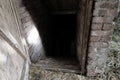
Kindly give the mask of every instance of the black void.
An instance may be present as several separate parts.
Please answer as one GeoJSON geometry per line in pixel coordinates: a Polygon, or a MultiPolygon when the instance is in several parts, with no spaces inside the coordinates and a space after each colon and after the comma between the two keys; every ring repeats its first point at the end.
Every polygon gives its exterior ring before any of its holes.
{"type": "Polygon", "coordinates": [[[68,58],[72,58],[70,59],[75,58],[76,60],[76,37],[77,21],[77,16],[76,14],[64,13],[60,12],[62,13],[57,13],[49,14],[49,19],[50,23],[48,33],[49,37],[47,43],[47,47],[46,51],[47,51],[46,55],[48,56],[57,57],[68,58]]]}

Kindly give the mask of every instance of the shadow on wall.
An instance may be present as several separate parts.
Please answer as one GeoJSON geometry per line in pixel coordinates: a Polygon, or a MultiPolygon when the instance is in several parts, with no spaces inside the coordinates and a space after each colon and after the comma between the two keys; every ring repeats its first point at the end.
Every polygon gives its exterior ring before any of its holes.
{"type": "Polygon", "coordinates": [[[44,50],[40,48],[42,45],[43,43],[44,48],[46,46],[47,42],[48,41],[46,41],[48,37],[47,38],[48,34],[49,33],[45,33],[48,32],[49,28],[48,27],[49,24],[48,21],[49,23],[47,13],[47,9],[44,3],[44,1],[40,0],[22,0],[22,4],[26,7],[27,11],[29,11],[30,14],[36,26],[39,31],[40,36],[39,36],[40,38],[35,39],[34,37],[37,35],[35,34],[36,32],[38,36],[38,33],[35,31],[37,31],[34,27],[34,29],[30,31],[34,33],[32,34],[33,33],[29,33],[33,35],[30,36],[35,36],[30,38],[29,37],[29,35],[27,39],[28,43],[29,44],[31,45],[29,51],[30,57],[32,62],[36,62],[39,58],[41,55],[42,54],[44,53],[44,50]],[[31,39],[33,40],[31,41],[35,43],[32,44],[28,42],[30,42],[29,39],[31,39]],[[36,44],[35,40],[36,41],[38,42],[36,44]],[[42,40],[42,43],[41,42],[42,40]]]}

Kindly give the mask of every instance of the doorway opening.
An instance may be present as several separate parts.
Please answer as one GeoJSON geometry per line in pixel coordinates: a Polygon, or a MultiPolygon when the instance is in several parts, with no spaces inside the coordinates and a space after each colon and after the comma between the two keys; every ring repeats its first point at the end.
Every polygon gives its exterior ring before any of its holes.
{"type": "Polygon", "coordinates": [[[49,35],[48,36],[46,40],[47,40],[45,46],[46,54],[47,58],[43,60],[40,60],[39,62],[41,65],[43,67],[51,70],[51,68],[54,69],[54,68],[57,69],[55,68],[62,70],[66,72],[66,69],[68,73],[69,72],[80,73],[80,67],[78,63],[79,63],[77,58],[76,47],[76,41],[77,37],[76,39],[77,29],[76,31],[77,27],[77,15],[74,11],[74,13],[70,12],[53,12],[55,13],[51,13],[47,14],[49,15],[48,19],[49,17],[49,26],[48,24],[47,29],[50,29],[45,32],[49,35]],[[48,66],[50,67],[47,67],[48,66]]]}
{"type": "Polygon", "coordinates": [[[50,40],[49,38],[50,42],[49,40],[50,44],[49,42],[50,46],[49,44],[50,48],[47,50],[49,50],[48,53],[49,56],[61,57],[74,58],[76,57],[76,21],[77,23],[76,19],[77,21],[76,16],[76,14],[62,14],[58,13],[60,14],[50,14],[50,24],[51,22],[50,29],[50,34],[49,32],[50,36],[50,40]]]}
{"type": "Polygon", "coordinates": [[[55,68],[65,71],[64,69],[68,69],[74,71],[76,70],[80,73],[85,74],[86,70],[86,61],[88,45],[89,35],[91,21],[92,11],[92,1],[94,0],[88,1],[90,0],[72,0],[68,1],[68,0],[55,1],[47,0],[48,1],[40,0],[35,1],[31,0],[32,1],[27,0],[23,0],[24,5],[25,5],[32,17],[32,18],[37,26],[37,27],[39,31],[42,42],[46,52],[47,58],[39,61],[40,66],[47,69],[57,69],[55,68]],[[33,2],[35,4],[30,4],[33,2]],[[35,5],[40,5],[38,6],[35,5]]]}

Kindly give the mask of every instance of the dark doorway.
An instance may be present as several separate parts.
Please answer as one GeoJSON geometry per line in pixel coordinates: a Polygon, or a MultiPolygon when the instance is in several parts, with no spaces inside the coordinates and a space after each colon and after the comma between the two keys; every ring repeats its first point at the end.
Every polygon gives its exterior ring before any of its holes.
{"type": "Polygon", "coordinates": [[[47,37],[45,42],[47,43],[45,44],[46,54],[47,58],[44,60],[40,60],[39,62],[43,67],[51,70],[51,68],[54,69],[58,69],[69,72],[80,73],[80,67],[78,63],[79,63],[77,56],[76,49],[76,41],[77,37],[76,39],[77,29],[76,31],[77,27],[77,15],[74,11],[74,13],[68,12],[53,12],[48,14],[49,17],[48,18],[49,24],[46,29],[47,29],[47,37]],[[49,68],[47,67],[48,65],[49,67],[49,68]]]}
{"type": "Polygon", "coordinates": [[[39,60],[40,65],[44,68],[56,68],[65,69],[76,70],[80,73],[85,74],[86,70],[86,61],[88,45],[89,35],[91,23],[92,9],[92,1],[94,0],[45,0],[23,0],[23,2],[30,14],[31,14],[32,18],[36,24],[39,31],[40,35],[42,39],[42,42],[46,52],[47,58],[48,59],[43,60],[39,60]],[[56,59],[57,61],[53,62],[55,61],[48,58],[56,59]],[[76,56],[77,54],[77,58],[76,56]]]}
{"type": "Polygon", "coordinates": [[[47,55],[49,56],[60,57],[75,58],[76,56],[76,21],[77,23],[76,19],[77,21],[76,16],[76,14],[72,14],[60,13],[56,13],[54,14],[50,14],[50,23],[51,23],[49,27],[50,27],[49,34],[50,35],[49,40],[48,51],[47,55]]]}

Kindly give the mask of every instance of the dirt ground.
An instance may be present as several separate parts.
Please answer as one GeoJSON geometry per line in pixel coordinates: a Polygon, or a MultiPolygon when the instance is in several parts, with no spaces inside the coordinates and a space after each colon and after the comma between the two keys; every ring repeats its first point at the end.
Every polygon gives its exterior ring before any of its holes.
{"type": "Polygon", "coordinates": [[[59,72],[53,71],[49,71],[42,69],[39,67],[32,67],[30,71],[30,73],[29,80],[86,80],[86,78],[82,76],[77,75],[70,73],[65,73],[58,71],[59,72]]]}
{"type": "Polygon", "coordinates": [[[97,79],[96,77],[96,79],[84,77],[84,76],[79,75],[71,73],[65,73],[58,71],[48,71],[43,69],[39,67],[31,67],[30,69],[29,76],[29,80],[103,80],[101,79],[97,79]]]}

